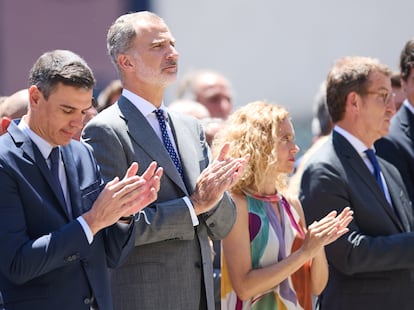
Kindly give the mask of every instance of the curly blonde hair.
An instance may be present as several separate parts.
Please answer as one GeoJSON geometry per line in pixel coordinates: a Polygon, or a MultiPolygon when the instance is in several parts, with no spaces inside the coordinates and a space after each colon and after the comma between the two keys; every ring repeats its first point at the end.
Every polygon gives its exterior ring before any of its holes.
{"type": "MultiPolygon", "coordinates": [[[[242,157],[250,153],[250,159],[243,175],[239,182],[234,185],[231,191],[235,193],[241,193],[243,189],[248,189],[258,192],[258,186],[264,178],[268,169],[274,169],[277,163],[277,146],[279,135],[279,129],[280,125],[285,119],[289,118],[289,113],[284,107],[266,102],[262,101],[254,101],[240,108],[233,113],[226,122],[224,126],[217,134],[212,144],[213,153],[217,154],[221,147],[226,143],[230,143],[229,157],[242,157]]],[[[275,181],[275,188],[280,192],[285,192],[287,185],[287,174],[279,173],[275,181]]]]}

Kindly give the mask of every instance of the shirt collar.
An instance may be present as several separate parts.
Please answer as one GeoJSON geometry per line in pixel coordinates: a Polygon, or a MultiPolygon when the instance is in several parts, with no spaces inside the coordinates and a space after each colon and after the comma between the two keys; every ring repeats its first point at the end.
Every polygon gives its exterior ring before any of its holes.
{"type": "MultiPolygon", "coordinates": [[[[125,97],[146,117],[150,116],[150,115],[154,116],[153,111],[156,109],[154,105],[148,101],[126,89],[123,89],[122,94],[125,97]]],[[[163,101],[159,109],[163,109],[165,112],[165,106],[163,101]]]]}
{"type": "Polygon", "coordinates": [[[25,121],[25,116],[23,116],[18,125],[18,127],[26,136],[30,138],[40,151],[43,157],[46,159],[48,158],[53,147],[52,145],[48,143],[48,142],[38,135],[32,130],[30,128],[26,122],[25,121]]]}
{"type": "MultiPolygon", "coordinates": [[[[362,157],[366,155],[365,154],[364,151],[368,149],[366,145],[359,139],[344,129],[337,125],[335,125],[334,130],[338,133],[342,135],[354,148],[362,157]]],[[[372,148],[374,151],[375,153],[375,149],[373,145],[372,148]]]]}
{"type": "Polygon", "coordinates": [[[407,107],[411,112],[412,113],[414,114],[414,108],[410,103],[408,100],[409,99],[405,99],[403,103],[403,105],[407,107]]]}

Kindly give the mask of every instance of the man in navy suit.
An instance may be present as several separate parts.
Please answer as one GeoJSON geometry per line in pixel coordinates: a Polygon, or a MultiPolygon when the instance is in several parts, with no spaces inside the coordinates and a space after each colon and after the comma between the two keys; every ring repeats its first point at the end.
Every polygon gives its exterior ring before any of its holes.
{"type": "Polygon", "coordinates": [[[302,202],[307,222],[311,223],[333,209],[340,211],[349,205],[354,212],[354,219],[349,225],[349,232],[325,248],[329,266],[329,280],[320,300],[322,310],[350,309],[357,310],[373,309],[380,310],[392,309],[407,310],[414,309],[414,222],[413,213],[408,196],[400,175],[395,167],[374,154],[373,143],[379,138],[387,134],[391,118],[395,112],[395,107],[390,80],[391,70],[377,60],[365,57],[346,57],[337,61],[329,72],[327,79],[327,104],[331,118],[335,125],[330,139],[310,159],[302,175],[300,198],[302,202]]]}
{"type": "Polygon", "coordinates": [[[375,146],[379,155],[397,167],[403,179],[409,194],[411,202],[414,203],[414,39],[407,41],[400,55],[400,66],[401,86],[407,97],[398,111],[392,119],[391,122],[389,135],[377,141],[375,146]]]}
{"type": "Polygon", "coordinates": [[[141,176],[137,176],[138,166],[136,162],[131,165],[122,179],[116,177],[104,187],[98,167],[89,148],[71,137],[82,127],[85,113],[91,106],[93,89],[95,82],[92,72],[83,59],[70,51],[56,50],[43,54],[31,68],[29,94],[30,104],[28,113],[20,120],[14,120],[0,140],[0,290],[7,310],[22,309],[113,309],[107,267],[115,267],[119,265],[134,245],[135,227],[129,215],[134,214],[156,199],[162,170],[153,162],[141,176]],[[48,154],[56,154],[55,160],[48,154]]]}

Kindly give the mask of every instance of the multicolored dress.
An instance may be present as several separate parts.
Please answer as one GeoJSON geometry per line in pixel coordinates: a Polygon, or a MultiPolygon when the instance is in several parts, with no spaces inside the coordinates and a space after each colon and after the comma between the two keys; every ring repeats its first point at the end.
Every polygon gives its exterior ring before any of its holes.
{"type": "MultiPolygon", "coordinates": [[[[247,197],[252,264],[253,269],[265,267],[278,262],[282,260],[298,249],[302,245],[305,235],[301,221],[299,216],[295,209],[291,207],[284,197],[280,196],[278,203],[281,219],[280,221],[270,202],[263,199],[257,196],[248,196],[247,197]]],[[[247,300],[243,301],[238,298],[232,287],[225,261],[226,260],[222,258],[221,299],[222,310],[296,310],[303,309],[308,310],[312,309],[311,293],[310,286],[310,262],[308,262],[293,274],[271,290],[247,300]]]]}

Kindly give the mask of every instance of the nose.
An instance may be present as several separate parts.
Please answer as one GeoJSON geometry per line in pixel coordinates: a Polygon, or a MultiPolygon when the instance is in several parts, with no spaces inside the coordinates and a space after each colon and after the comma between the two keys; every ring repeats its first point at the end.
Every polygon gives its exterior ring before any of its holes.
{"type": "Polygon", "coordinates": [[[300,150],[300,149],[294,142],[293,147],[291,151],[293,154],[297,154],[300,150]]]}
{"type": "Polygon", "coordinates": [[[179,56],[179,54],[177,50],[174,46],[170,45],[169,51],[167,57],[169,59],[173,59],[177,60],[179,56]]]}
{"type": "Polygon", "coordinates": [[[390,97],[386,105],[386,107],[387,111],[391,112],[393,114],[397,113],[396,112],[396,111],[395,94],[393,93],[390,97]]]}
{"type": "Polygon", "coordinates": [[[80,114],[80,115],[75,117],[71,120],[70,125],[72,127],[74,127],[78,129],[82,129],[84,125],[84,120],[85,116],[84,114],[80,114]]]}

